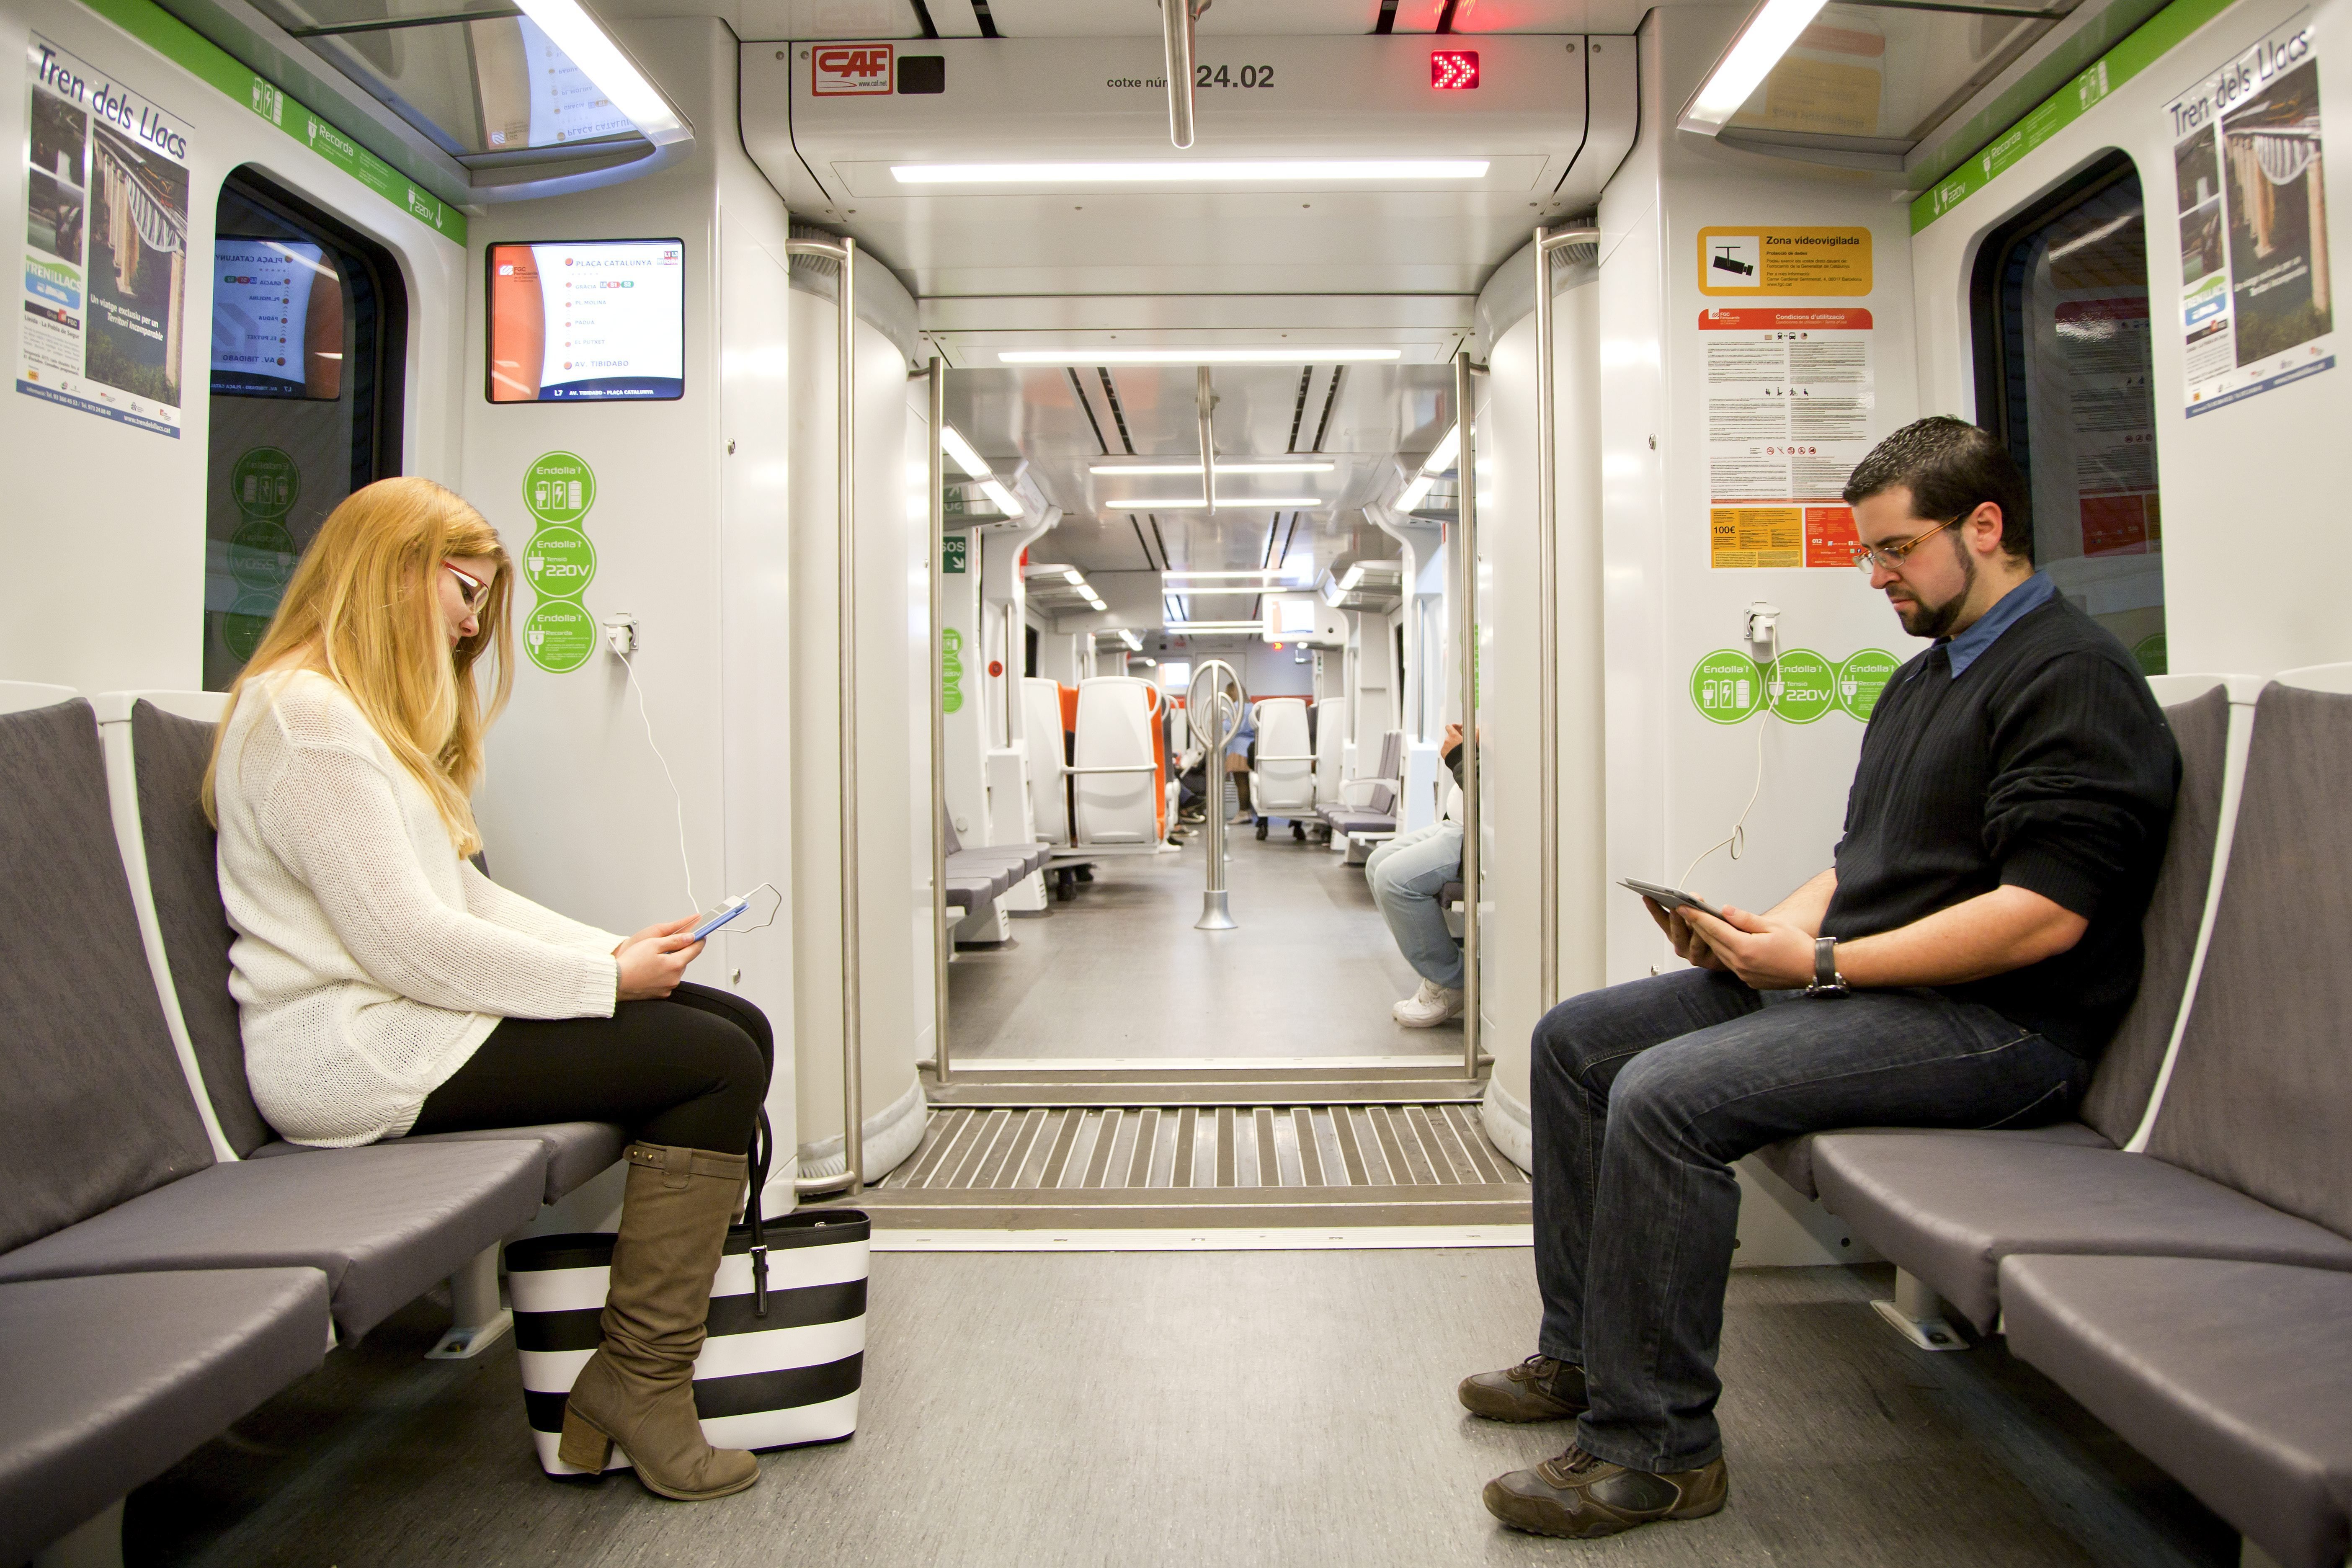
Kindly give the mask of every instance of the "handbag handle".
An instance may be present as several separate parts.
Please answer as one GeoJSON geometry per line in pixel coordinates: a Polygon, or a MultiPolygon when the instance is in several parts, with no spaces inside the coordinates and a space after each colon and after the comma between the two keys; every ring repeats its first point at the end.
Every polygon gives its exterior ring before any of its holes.
{"type": "Polygon", "coordinates": [[[750,1184],[745,1211],[751,1237],[750,1258],[752,1277],[755,1318],[763,1319],[768,1315],[767,1249],[761,1209],[761,1194],[770,1171],[773,1133],[764,1104],[758,1109],[755,1131],[750,1155],[750,1184]]]}

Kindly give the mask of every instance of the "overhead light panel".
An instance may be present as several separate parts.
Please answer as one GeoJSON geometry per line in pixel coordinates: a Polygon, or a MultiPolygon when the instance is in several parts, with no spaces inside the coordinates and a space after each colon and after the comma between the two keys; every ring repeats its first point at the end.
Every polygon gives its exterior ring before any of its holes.
{"type": "Polygon", "coordinates": [[[1059,366],[1160,365],[1196,365],[1220,363],[1259,363],[1300,364],[1366,362],[1392,362],[1402,360],[1403,350],[1394,347],[1295,344],[1275,347],[1231,347],[1130,348],[1085,347],[998,351],[999,363],[1059,366]]]}
{"type": "Polygon", "coordinates": [[[991,477],[992,469],[989,464],[980,457],[965,437],[951,425],[942,424],[940,440],[943,449],[971,479],[983,479],[991,477]]]}
{"type": "Polygon", "coordinates": [[[1338,182],[1475,181],[1485,178],[1491,163],[1484,159],[1186,160],[1167,159],[1145,161],[894,164],[891,176],[900,184],[1111,185],[1161,184],[1271,184],[1338,182]]]}
{"type": "Polygon", "coordinates": [[[981,489],[1006,517],[1018,517],[1024,515],[1025,510],[1021,502],[1006,486],[997,479],[990,478],[980,480],[981,489]]]}
{"type": "Polygon", "coordinates": [[[1281,573],[1269,569],[1252,569],[1248,570],[1192,570],[1166,571],[1161,574],[1164,584],[1186,583],[1197,580],[1215,580],[1245,579],[1266,581],[1279,580],[1281,573]]]}
{"type": "Polygon", "coordinates": [[[1338,590],[1344,594],[1356,588],[1365,574],[1365,563],[1358,563],[1349,567],[1338,583],[1338,590]]]}
{"type": "Polygon", "coordinates": [[[1401,512],[1408,512],[1424,499],[1434,483],[1435,475],[1423,471],[1415,477],[1400,494],[1394,503],[1395,510],[1401,512]]]}
{"type": "Polygon", "coordinates": [[[1458,460],[1460,428],[1458,422],[1447,433],[1427,457],[1422,466],[1423,472],[1433,475],[1442,475],[1454,468],[1458,460]]]}
{"type": "MultiPolygon", "coordinates": [[[[1218,475],[1332,472],[1338,465],[1330,461],[1221,462],[1216,465],[1218,475]]],[[[1186,464],[1095,465],[1089,468],[1090,474],[1099,477],[1126,475],[1143,476],[1178,476],[1201,474],[1203,467],[1198,463],[1186,464]]]]}
{"type": "MultiPolygon", "coordinates": [[[[1215,504],[1217,510],[1234,510],[1302,509],[1319,509],[1328,504],[1321,498],[1308,497],[1255,497],[1239,499],[1221,497],[1215,504]]],[[[1204,498],[1182,499],[1143,499],[1102,502],[1102,510],[1120,511],[1207,510],[1211,503],[1204,498]]]]}
{"type": "Polygon", "coordinates": [[[1172,634],[1257,634],[1262,631],[1264,623],[1259,620],[1239,620],[1210,621],[1182,620],[1167,622],[1166,629],[1172,634]]]}
{"type": "Polygon", "coordinates": [[[1755,11],[1690,102],[1678,123],[1684,128],[1713,135],[1744,105],[1822,8],[1825,0],[1764,0],[1764,4],[1755,11]]]}
{"type": "Polygon", "coordinates": [[[602,26],[574,0],[516,0],[520,9],[646,137],[659,145],[681,139],[688,129],[664,97],[637,68],[602,26]]]}

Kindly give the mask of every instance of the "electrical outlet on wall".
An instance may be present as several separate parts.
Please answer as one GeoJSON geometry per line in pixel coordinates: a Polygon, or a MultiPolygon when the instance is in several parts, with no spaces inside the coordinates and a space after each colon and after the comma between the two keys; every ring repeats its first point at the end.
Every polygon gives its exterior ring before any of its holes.
{"type": "Polygon", "coordinates": [[[636,618],[627,612],[616,612],[604,618],[601,625],[608,646],[615,656],[625,658],[631,657],[639,647],[636,618]]]}
{"type": "Polygon", "coordinates": [[[1762,602],[1753,602],[1744,613],[1742,635],[1748,645],[1750,657],[1759,666],[1769,666],[1776,660],[1780,650],[1778,626],[1780,611],[1777,605],[1762,602]]]}

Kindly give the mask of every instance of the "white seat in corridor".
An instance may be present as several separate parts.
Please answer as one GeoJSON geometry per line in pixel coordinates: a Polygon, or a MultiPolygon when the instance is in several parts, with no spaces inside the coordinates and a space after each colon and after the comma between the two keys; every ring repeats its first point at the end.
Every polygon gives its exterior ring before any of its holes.
{"type": "Polygon", "coordinates": [[[1073,765],[1076,843],[1088,846],[1151,845],[1160,839],[1158,770],[1153,734],[1161,698],[1153,683],[1128,677],[1097,677],[1079,682],[1073,765]]]}
{"type": "Polygon", "coordinates": [[[1259,700],[1254,707],[1257,739],[1252,771],[1252,801],[1258,816],[1299,817],[1313,812],[1315,802],[1315,759],[1311,751],[1307,701],[1297,698],[1275,698],[1259,700]]]}

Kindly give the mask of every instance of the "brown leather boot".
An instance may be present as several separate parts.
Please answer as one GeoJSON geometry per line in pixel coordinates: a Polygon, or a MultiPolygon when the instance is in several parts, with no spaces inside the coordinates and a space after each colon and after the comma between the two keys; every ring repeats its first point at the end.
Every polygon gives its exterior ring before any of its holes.
{"type": "Polygon", "coordinates": [[[1727,1498],[1727,1470],[1721,1458],[1693,1470],[1663,1474],[1629,1469],[1573,1447],[1531,1469],[1508,1473],[1487,1483],[1482,1498],[1491,1512],[1507,1526],[1549,1536],[1587,1539],[1613,1534],[1655,1521],[1697,1519],[1721,1510],[1727,1498]]]}
{"type": "Polygon", "coordinates": [[[705,1341],[709,1296],[731,1214],[746,1176],[747,1157],[639,1142],[628,1147],[625,1205],[614,1252],[600,1346],[576,1379],[567,1402],[559,1454],[565,1464],[601,1472],[615,1443],[626,1453],[646,1487],[679,1501],[713,1499],[747,1489],[760,1478],[758,1461],[747,1451],[713,1449],[703,1437],[691,1388],[692,1366],[705,1341]]]}
{"type": "Polygon", "coordinates": [[[1503,1371],[1476,1374],[1463,1381],[1457,1394],[1463,1407],[1482,1418],[1510,1423],[1528,1423],[1573,1418],[1588,1409],[1584,1371],[1575,1364],[1538,1354],[1503,1371]]]}

